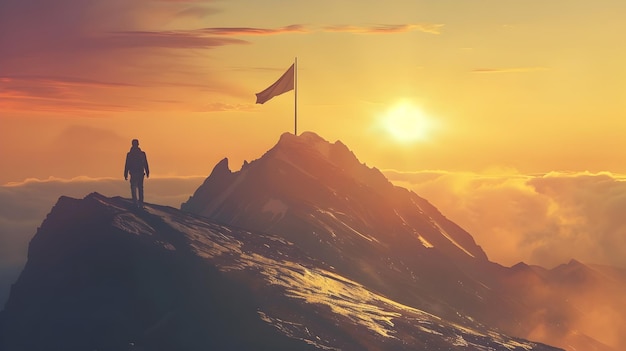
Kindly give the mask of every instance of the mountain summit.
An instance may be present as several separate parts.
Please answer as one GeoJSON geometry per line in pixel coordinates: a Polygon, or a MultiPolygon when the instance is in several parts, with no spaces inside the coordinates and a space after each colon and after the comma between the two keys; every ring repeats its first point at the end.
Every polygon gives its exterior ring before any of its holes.
{"type": "Polygon", "coordinates": [[[270,233],[284,238],[294,243],[309,255],[320,259],[346,276],[401,301],[456,318],[459,310],[465,311],[467,307],[484,305],[484,299],[491,295],[481,280],[489,275],[485,271],[490,264],[485,253],[467,232],[449,220],[427,201],[414,193],[390,183],[378,169],[366,166],[341,142],[330,143],[311,131],[296,135],[284,133],[277,144],[260,158],[244,165],[240,171],[232,172],[228,167],[228,160],[224,159],[216,165],[212,173],[181,208],[186,211],[202,215],[220,223],[270,233]],[[462,281],[467,288],[461,295],[448,286],[462,281]],[[441,279],[443,273],[450,279],[441,279]]]}
{"type": "MultiPolygon", "coordinates": [[[[580,309],[576,301],[583,299],[575,293],[585,288],[582,284],[589,279],[576,281],[574,285],[565,286],[558,272],[544,272],[521,266],[509,269],[489,261],[484,251],[475,242],[471,235],[440,213],[433,205],[413,192],[390,183],[380,171],[361,163],[352,151],[340,141],[332,143],[311,132],[305,132],[298,136],[288,133],[283,134],[276,145],[258,159],[245,163],[239,171],[230,171],[227,158],[220,161],[206,180],[181,208],[185,211],[199,214],[219,223],[274,235],[293,243],[309,256],[316,258],[339,274],[394,300],[462,324],[473,325],[477,323],[496,327],[510,334],[562,345],[575,345],[578,349],[612,350],[588,335],[602,335],[583,321],[593,317],[593,312],[580,309]]],[[[590,297],[602,296],[613,303],[619,300],[608,288],[601,293],[590,297]]],[[[625,330],[623,323],[616,320],[615,330],[625,330]]]]}
{"type": "Polygon", "coordinates": [[[391,184],[379,170],[360,163],[354,154],[341,142],[330,143],[311,131],[297,136],[287,133],[283,134],[277,144],[259,159],[245,164],[240,171],[232,172],[228,167],[227,158],[219,162],[204,183],[181,208],[229,224],[286,235],[293,239],[314,241],[320,249],[342,249],[375,243],[382,249],[408,251],[414,254],[431,249],[456,260],[487,260],[486,255],[469,234],[443,216],[436,208],[414,193],[391,184]]]}

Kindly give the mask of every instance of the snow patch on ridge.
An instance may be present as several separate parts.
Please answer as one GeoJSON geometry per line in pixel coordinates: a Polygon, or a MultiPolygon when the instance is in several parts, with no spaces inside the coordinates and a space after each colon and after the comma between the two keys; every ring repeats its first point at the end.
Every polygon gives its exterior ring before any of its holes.
{"type": "Polygon", "coordinates": [[[443,229],[440,225],[433,220],[432,222],[435,227],[441,232],[443,236],[460,249],[468,255],[474,258],[475,258],[475,256],[452,238],[448,232],[443,229]]]}
{"type": "Polygon", "coordinates": [[[154,229],[139,217],[131,213],[125,212],[117,215],[113,218],[113,226],[126,232],[131,233],[137,235],[154,235],[154,229]]]}
{"type": "Polygon", "coordinates": [[[425,248],[434,248],[434,245],[432,244],[420,235],[416,233],[418,238],[422,244],[425,248]]]}
{"type": "Polygon", "coordinates": [[[353,228],[349,225],[347,224],[343,221],[336,217],[334,213],[318,208],[317,207],[316,211],[329,217],[335,222],[338,223],[347,229],[351,232],[358,235],[366,240],[371,242],[375,242],[379,243],[379,240],[378,240],[374,237],[366,235],[353,228]]]}
{"type": "Polygon", "coordinates": [[[162,218],[164,222],[174,229],[186,235],[190,240],[190,245],[198,256],[205,258],[215,258],[227,253],[237,252],[241,252],[242,242],[230,236],[222,234],[222,232],[227,232],[224,227],[215,224],[211,224],[192,218],[188,217],[182,220],[163,211],[153,208],[146,208],[146,211],[162,218]]]}
{"type": "MultiPolygon", "coordinates": [[[[422,245],[426,248],[434,248],[434,245],[432,244],[422,236],[414,229],[413,228],[413,232],[420,241],[422,245]]],[[[408,224],[404,218],[395,210],[394,209],[394,213],[400,218],[403,223],[403,225],[407,227],[408,228],[412,228],[412,226],[408,224]]],[[[415,202],[413,202],[416,206],[415,202]]]]}
{"type": "Polygon", "coordinates": [[[288,210],[288,206],[280,200],[271,198],[264,205],[261,210],[264,214],[268,212],[272,214],[272,221],[277,220],[277,221],[283,218],[288,210]]]}

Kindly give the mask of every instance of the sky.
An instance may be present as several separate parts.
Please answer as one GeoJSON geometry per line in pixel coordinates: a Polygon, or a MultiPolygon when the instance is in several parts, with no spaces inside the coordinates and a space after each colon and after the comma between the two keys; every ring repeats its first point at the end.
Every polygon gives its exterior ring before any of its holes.
{"type": "Polygon", "coordinates": [[[427,0],[386,1],[354,0],[285,1],[113,0],[0,0],[0,232],[3,250],[0,265],[12,272],[25,260],[26,244],[59,195],[83,196],[98,189],[107,195],[128,196],[123,181],[123,160],[133,137],[147,153],[152,173],[145,200],[176,206],[187,198],[221,159],[227,156],[234,171],[246,160],[256,159],[275,144],[283,132],[294,132],[294,92],[287,92],[260,106],[253,95],[271,84],[297,59],[298,131],[313,131],[329,141],[342,140],[366,165],[383,170],[389,179],[426,197],[447,216],[470,232],[492,260],[507,265],[522,261],[551,267],[575,257],[584,262],[626,266],[626,222],[622,213],[626,200],[626,117],[626,47],[621,44],[626,33],[626,2],[619,0],[427,0]]]}

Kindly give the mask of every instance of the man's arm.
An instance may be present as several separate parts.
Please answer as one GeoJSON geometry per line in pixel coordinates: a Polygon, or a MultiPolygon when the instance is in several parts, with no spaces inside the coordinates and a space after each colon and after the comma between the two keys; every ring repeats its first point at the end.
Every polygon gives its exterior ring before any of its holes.
{"type": "Polygon", "coordinates": [[[149,178],[149,169],[146,153],[144,151],[143,155],[144,157],[144,161],[146,177],[149,178]]]}
{"type": "Polygon", "coordinates": [[[126,181],[128,178],[129,169],[128,168],[128,155],[127,153],[126,162],[125,160],[124,177],[126,181]]]}

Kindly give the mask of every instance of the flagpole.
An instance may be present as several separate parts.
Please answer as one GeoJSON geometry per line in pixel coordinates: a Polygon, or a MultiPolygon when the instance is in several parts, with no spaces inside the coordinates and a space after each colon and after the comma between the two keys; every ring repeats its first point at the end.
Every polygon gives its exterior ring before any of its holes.
{"type": "Polygon", "coordinates": [[[297,135],[297,57],[295,57],[294,68],[294,135],[298,136],[297,135]]]}

